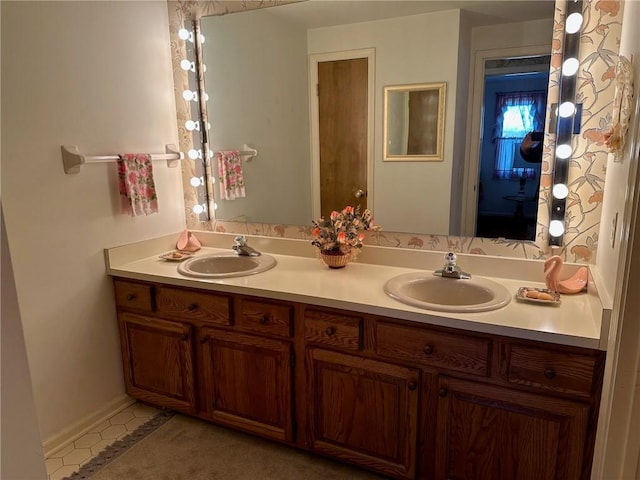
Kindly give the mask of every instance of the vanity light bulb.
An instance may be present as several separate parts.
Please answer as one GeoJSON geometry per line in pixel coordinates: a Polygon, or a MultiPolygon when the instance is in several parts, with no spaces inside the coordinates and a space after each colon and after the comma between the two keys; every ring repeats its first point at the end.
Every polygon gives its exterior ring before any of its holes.
{"type": "Polygon", "coordinates": [[[197,187],[201,186],[204,182],[202,177],[192,177],[190,180],[190,182],[191,186],[196,187],[197,187]]]}
{"type": "Polygon", "coordinates": [[[580,13],[576,12],[568,16],[565,22],[565,28],[567,33],[573,34],[579,31],[582,25],[583,17],[580,13]]]}
{"type": "Polygon", "coordinates": [[[216,181],[214,177],[211,177],[211,184],[215,184],[215,180],[216,181]]]}
{"type": "Polygon", "coordinates": [[[214,203],[214,210],[217,210],[218,208],[218,207],[217,203],[214,203]]]}
{"type": "Polygon", "coordinates": [[[562,74],[565,76],[573,76],[578,71],[579,65],[579,61],[575,58],[570,58],[566,60],[565,60],[562,66],[562,74]]]}
{"type": "Polygon", "coordinates": [[[559,106],[558,115],[561,117],[565,118],[570,116],[574,114],[576,110],[575,107],[574,103],[570,102],[564,102],[559,106]]]}
{"type": "Polygon", "coordinates": [[[186,89],[183,93],[183,99],[187,101],[197,101],[197,92],[186,89]]]}
{"type": "Polygon", "coordinates": [[[201,151],[193,149],[190,149],[188,153],[188,157],[193,160],[195,160],[199,158],[202,158],[202,154],[201,151]]]}
{"type": "Polygon", "coordinates": [[[205,36],[202,34],[199,35],[199,40],[201,44],[205,43],[205,36]]]}
{"type": "Polygon", "coordinates": [[[209,97],[207,93],[205,91],[203,94],[203,98],[205,102],[209,100],[209,97]]]}
{"type": "Polygon", "coordinates": [[[189,120],[185,122],[185,128],[189,131],[197,130],[198,132],[200,129],[199,122],[194,122],[193,120],[189,120]]]}
{"type": "Polygon", "coordinates": [[[563,199],[567,197],[569,192],[568,188],[566,184],[557,184],[553,186],[552,192],[554,197],[558,199],[563,199]]]}
{"type": "Polygon", "coordinates": [[[184,28],[183,28],[178,31],[178,35],[180,39],[185,40],[189,39],[191,35],[191,32],[184,28]]]}
{"type": "Polygon", "coordinates": [[[203,205],[202,205],[197,204],[192,207],[192,211],[196,214],[198,215],[204,212],[204,208],[203,205]]]}
{"type": "Polygon", "coordinates": [[[558,237],[562,235],[564,232],[564,227],[563,222],[562,222],[558,220],[554,220],[550,222],[549,227],[549,234],[554,237],[558,237]]]}
{"type": "Polygon", "coordinates": [[[195,72],[195,64],[187,59],[183,59],[180,63],[180,67],[184,70],[187,71],[191,71],[195,72]]]}
{"type": "Polygon", "coordinates": [[[566,159],[570,157],[572,153],[572,149],[570,145],[564,144],[556,146],[556,157],[562,159],[566,159]]]}

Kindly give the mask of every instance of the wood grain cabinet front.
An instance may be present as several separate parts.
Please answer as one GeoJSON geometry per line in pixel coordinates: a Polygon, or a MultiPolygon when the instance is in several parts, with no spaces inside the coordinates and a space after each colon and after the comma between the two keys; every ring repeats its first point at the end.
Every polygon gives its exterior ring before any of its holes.
{"type": "Polygon", "coordinates": [[[391,358],[409,360],[420,364],[484,376],[489,375],[489,355],[491,342],[484,338],[477,338],[460,334],[447,333],[427,328],[410,327],[382,321],[378,321],[376,331],[376,352],[384,357],[391,358]]]}
{"type": "Polygon", "coordinates": [[[435,450],[435,479],[496,480],[577,480],[582,478],[584,445],[589,418],[589,406],[582,403],[442,376],[439,381],[435,450]]]}
{"type": "Polygon", "coordinates": [[[148,284],[139,283],[128,281],[114,280],[114,288],[115,298],[117,307],[145,312],[153,312],[153,287],[148,284]]]}
{"type": "Polygon", "coordinates": [[[206,420],[328,456],[398,479],[455,480],[586,480],[590,477],[605,354],[600,351],[472,332],[322,306],[118,278],[114,282],[127,394],[148,403],[184,412],[206,420]]]}
{"type": "Polygon", "coordinates": [[[415,477],[417,421],[420,374],[418,370],[321,349],[310,348],[307,355],[308,383],[307,397],[311,405],[309,423],[310,444],[314,450],[394,477],[411,479],[415,477]]]}
{"type": "Polygon", "coordinates": [[[156,300],[157,310],[160,315],[186,320],[203,321],[223,325],[231,325],[231,297],[215,293],[197,291],[172,287],[160,286],[157,289],[156,300]]]}
{"type": "Polygon", "coordinates": [[[238,315],[236,321],[238,326],[244,329],[275,336],[286,337],[290,337],[293,332],[293,306],[288,304],[256,300],[243,297],[238,297],[236,301],[238,315]]]}
{"type": "Polygon", "coordinates": [[[292,377],[292,348],[289,342],[209,328],[202,328],[200,336],[200,342],[202,349],[204,380],[204,393],[207,413],[214,421],[267,437],[289,442],[293,440],[292,377]]]}
{"type": "Polygon", "coordinates": [[[192,414],[196,412],[193,347],[193,335],[191,325],[179,322],[170,321],[124,312],[118,314],[125,382],[127,393],[133,397],[152,404],[192,414]]]}
{"type": "Polygon", "coordinates": [[[304,335],[307,342],[356,351],[362,349],[362,340],[363,318],[358,316],[344,314],[332,311],[311,309],[309,308],[305,310],[304,319],[304,335]]]}

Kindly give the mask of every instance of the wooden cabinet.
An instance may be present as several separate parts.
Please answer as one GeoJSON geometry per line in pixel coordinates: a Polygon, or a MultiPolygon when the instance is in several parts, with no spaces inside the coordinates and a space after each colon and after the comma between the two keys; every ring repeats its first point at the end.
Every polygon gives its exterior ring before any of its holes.
{"type": "Polygon", "coordinates": [[[584,445],[589,417],[589,408],[587,404],[447,377],[441,377],[439,381],[435,454],[435,479],[496,480],[535,480],[580,479],[582,474],[584,445]]]}
{"type": "Polygon", "coordinates": [[[292,378],[292,370],[293,356],[291,344],[278,340],[224,331],[212,328],[203,328],[200,340],[203,350],[204,389],[206,400],[206,409],[214,421],[239,428],[283,441],[293,441],[292,378]]]}
{"type": "Polygon", "coordinates": [[[195,393],[192,326],[187,324],[123,312],[119,314],[119,320],[125,382],[127,394],[146,402],[188,413],[196,413],[195,393]]]}
{"type": "Polygon", "coordinates": [[[590,476],[605,355],[600,351],[464,331],[356,312],[292,302],[116,278],[114,282],[127,394],[137,399],[354,464],[397,479],[451,480],[572,479],[587,480],[590,476]]]}
{"type": "Polygon", "coordinates": [[[314,450],[400,478],[415,478],[416,443],[418,418],[418,399],[420,376],[418,370],[311,347],[308,353],[308,398],[311,405],[310,442],[314,450]]]}

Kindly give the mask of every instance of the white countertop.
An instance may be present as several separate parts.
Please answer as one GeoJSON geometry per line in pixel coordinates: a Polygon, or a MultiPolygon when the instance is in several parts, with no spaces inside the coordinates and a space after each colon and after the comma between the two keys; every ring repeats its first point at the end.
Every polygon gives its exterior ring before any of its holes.
{"type": "MultiPolygon", "coordinates": [[[[159,259],[157,254],[131,261],[110,262],[107,250],[107,271],[114,276],[222,292],[237,293],[344,309],[423,323],[506,336],[604,350],[606,346],[606,339],[602,340],[603,310],[597,297],[593,292],[574,295],[563,295],[560,305],[548,305],[518,301],[514,297],[519,287],[524,286],[544,288],[544,283],[484,276],[505,286],[514,296],[507,306],[493,311],[477,313],[456,313],[431,311],[406,305],[388,296],[383,289],[385,282],[396,275],[420,270],[393,266],[354,262],[342,269],[330,269],[318,259],[270,253],[279,263],[272,269],[255,275],[213,280],[186,277],[177,272],[178,263],[159,259]]],[[[231,251],[226,249],[204,247],[196,255],[231,251]]]]}

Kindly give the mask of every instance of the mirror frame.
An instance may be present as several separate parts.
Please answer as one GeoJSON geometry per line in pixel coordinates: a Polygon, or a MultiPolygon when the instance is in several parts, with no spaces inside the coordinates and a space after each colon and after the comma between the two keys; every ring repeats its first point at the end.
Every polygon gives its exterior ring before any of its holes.
{"type": "MultiPolygon", "coordinates": [[[[565,234],[564,246],[552,249],[548,242],[550,187],[553,183],[553,168],[555,137],[552,133],[550,143],[545,143],[536,239],[532,241],[394,232],[378,232],[366,241],[368,245],[425,250],[453,250],[460,253],[502,256],[516,258],[543,259],[552,254],[560,254],[565,260],[580,263],[592,263],[596,256],[598,226],[601,222],[603,177],[596,186],[590,184],[574,194],[574,201],[567,205],[567,223],[570,227],[565,234]],[[584,212],[582,205],[588,204],[590,208],[584,212]]],[[[598,14],[590,3],[584,3],[585,17],[590,21],[583,27],[585,39],[579,60],[583,62],[587,56],[599,55],[595,65],[585,66],[585,74],[593,80],[577,95],[585,95],[590,99],[593,110],[583,110],[583,133],[577,139],[579,149],[574,152],[569,173],[569,182],[577,182],[585,176],[578,166],[584,161],[590,168],[604,170],[606,163],[606,155],[602,156],[599,140],[604,134],[598,126],[606,120],[608,100],[614,97],[615,82],[602,72],[611,67],[606,60],[616,51],[616,39],[621,29],[622,9],[612,7],[598,14]],[[599,92],[595,98],[591,98],[589,85],[599,92]]],[[[191,133],[185,131],[184,121],[188,116],[188,109],[181,95],[187,83],[185,72],[180,69],[181,53],[184,49],[184,42],[179,39],[177,32],[188,21],[209,15],[219,15],[281,5],[305,0],[245,0],[241,2],[229,0],[167,0],[170,35],[180,150],[186,152],[192,147],[191,133]]],[[[218,220],[202,221],[192,212],[191,207],[197,199],[197,192],[189,183],[195,162],[186,157],[182,162],[186,226],[191,229],[221,232],[228,232],[306,240],[310,240],[311,230],[309,225],[279,225],[218,220]]],[[[563,25],[569,0],[555,0],[554,28],[552,33],[552,64],[547,108],[558,96],[559,66],[553,60],[563,54],[563,25]]]]}
{"type": "Polygon", "coordinates": [[[436,83],[426,83],[384,86],[384,93],[383,118],[383,161],[427,161],[432,162],[444,160],[444,135],[446,96],[446,82],[440,82],[436,83]],[[390,95],[395,92],[415,92],[417,91],[436,91],[438,94],[437,111],[434,113],[437,117],[436,126],[436,138],[435,153],[431,154],[393,154],[389,152],[389,146],[390,114],[389,109],[390,95]]]}

